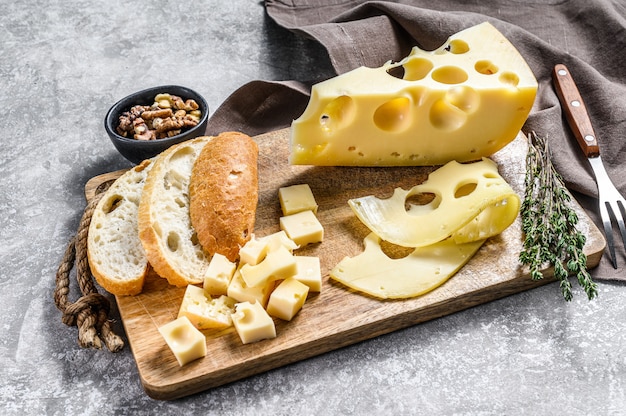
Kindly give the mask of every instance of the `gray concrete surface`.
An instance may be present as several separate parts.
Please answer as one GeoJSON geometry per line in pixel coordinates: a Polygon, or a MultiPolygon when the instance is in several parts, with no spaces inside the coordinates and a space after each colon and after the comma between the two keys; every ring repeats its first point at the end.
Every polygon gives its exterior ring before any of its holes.
{"type": "MultiPolygon", "coordinates": [[[[591,303],[577,287],[572,303],[562,301],[557,285],[552,284],[380,337],[173,402],[154,401],[143,391],[130,348],[117,353],[79,348],[76,342],[77,329],[63,325],[52,298],[56,270],[68,241],[75,232],[84,206],[83,186],[90,177],[129,166],[108,141],[101,122],[108,107],[128,93],[144,87],[168,83],[182,84],[200,91],[214,110],[233,91],[250,80],[308,79],[327,75],[328,65],[320,48],[279,28],[266,18],[261,1],[137,2],[40,1],[12,2],[1,0],[0,5],[0,97],[2,105],[0,163],[0,239],[0,413],[9,415],[174,414],[248,415],[335,414],[498,415],[615,415],[626,412],[626,309],[624,284],[599,283],[599,298],[591,303]]],[[[116,309],[116,330],[122,331],[116,309]]]]}

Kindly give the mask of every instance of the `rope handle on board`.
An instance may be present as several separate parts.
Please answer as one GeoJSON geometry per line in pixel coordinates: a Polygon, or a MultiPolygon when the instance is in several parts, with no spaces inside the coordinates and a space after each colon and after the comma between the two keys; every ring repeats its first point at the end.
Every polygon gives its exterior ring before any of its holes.
{"type": "Polygon", "coordinates": [[[124,346],[124,341],[113,331],[108,315],[110,311],[110,304],[107,298],[98,292],[88,264],[87,253],[87,239],[89,227],[93,213],[98,202],[110,184],[109,182],[103,189],[98,189],[94,197],[88,202],[81,219],[76,235],[70,240],[56,274],[56,283],[54,293],[54,300],[57,307],[62,313],[62,322],[69,326],[77,326],[79,331],[78,338],[79,345],[84,348],[102,348],[102,341],[111,352],[119,352],[124,346]],[[74,266],[76,266],[76,277],[82,296],[73,303],[68,300],[70,289],[70,274],[74,266]]]}

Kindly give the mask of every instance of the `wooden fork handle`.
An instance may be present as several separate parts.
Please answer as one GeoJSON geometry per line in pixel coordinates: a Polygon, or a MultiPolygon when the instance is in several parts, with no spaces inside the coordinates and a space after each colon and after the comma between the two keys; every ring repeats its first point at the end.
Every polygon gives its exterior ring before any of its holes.
{"type": "Polygon", "coordinates": [[[569,71],[565,65],[561,64],[557,64],[554,68],[553,73],[553,77],[557,93],[569,124],[579,144],[585,155],[589,158],[594,157],[598,157],[600,153],[597,138],[594,132],[586,107],[578,89],[569,71]]]}

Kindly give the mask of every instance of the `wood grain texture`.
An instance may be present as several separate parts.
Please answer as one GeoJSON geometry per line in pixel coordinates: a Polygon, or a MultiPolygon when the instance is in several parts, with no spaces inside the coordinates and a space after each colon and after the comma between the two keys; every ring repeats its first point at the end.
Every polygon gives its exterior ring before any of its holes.
{"type": "MultiPolygon", "coordinates": [[[[353,256],[361,252],[368,231],[353,214],[347,203],[348,199],[372,194],[381,197],[390,196],[397,186],[407,189],[423,181],[434,168],[427,167],[374,168],[291,166],[287,163],[289,134],[287,129],[255,137],[259,147],[259,198],[255,234],[261,236],[279,231],[278,221],[281,214],[278,193],[279,187],[304,183],[309,184],[319,205],[318,216],[326,231],[323,243],[297,250],[296,254],[320,256],[323,276],[322,293],[310,293],[304,307],[290,323],[276,319],[277,338],[243,346],[234,329],[216,332],[206,331],[208,355],[181,368],[158,332],[158,327],[176,318],[184,289],[169,286],[166,280],[151,273],[141,295],[116,298],[128,339],[137,364],[142,383],[148,395],[156,399],[169,400],[192,394],[381,335],[539,286],[553,281],[551,270],[546,270],[546,279],[534,282],[517,261],[522,245],[520,218],[499,236],[488,240],[473,258],[453,277],[434,291],[413,299],[383,301],[357,293],[331,280],[327,273],[345,256],[353,256]]],[[[527,143],[525,137],[520,134],[517,139],[494,156],[502,175],[518,194],[522,197],[527,143]]],[[[579,206],[574,206],[580,218],[580,228],[587,236],[585,251],[590,269],[599,263],[605,244],[603,236],[579,206]]],[[[93,178],[84,189],[89,199],[101,183],[119,176],[119,171],[93,178]]]]}

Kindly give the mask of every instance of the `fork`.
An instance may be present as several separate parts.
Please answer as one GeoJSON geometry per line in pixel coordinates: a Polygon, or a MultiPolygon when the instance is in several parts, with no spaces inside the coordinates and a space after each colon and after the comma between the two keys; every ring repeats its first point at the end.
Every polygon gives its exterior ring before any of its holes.
{"type": "Polygon", "coordinates": [[[558,97],[562,105],[568,122],[583,152],[587,158],[594,173],[598,189],[599,210],[613,267],[617,270],[617,261],[616,257],[612,223],[617,222],[626,252],[626,228],[624,222],[626,215],[626,201],[616,188],[608,175],[601,159],[599,145],[583,100],[575,83],[567,67],[562,64],[558,64],[554,67],[553,76],[558,97]]]}

